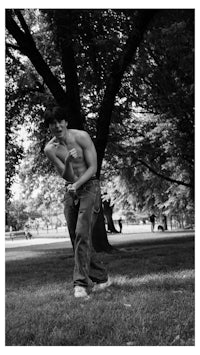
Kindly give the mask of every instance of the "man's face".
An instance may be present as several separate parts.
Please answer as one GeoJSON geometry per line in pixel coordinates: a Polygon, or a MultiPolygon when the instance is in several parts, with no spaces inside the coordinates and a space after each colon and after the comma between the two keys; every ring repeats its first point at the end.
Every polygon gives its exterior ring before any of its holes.
{"type": "Polygon", "coordinates": [[[64,120],[64,119],[62,120],[55,120],[49,124],[49,128],[51,132],[52,135],[59,139],[60,138],[64,138],[66,134],[68,124],[69,123],[64,120]]]}

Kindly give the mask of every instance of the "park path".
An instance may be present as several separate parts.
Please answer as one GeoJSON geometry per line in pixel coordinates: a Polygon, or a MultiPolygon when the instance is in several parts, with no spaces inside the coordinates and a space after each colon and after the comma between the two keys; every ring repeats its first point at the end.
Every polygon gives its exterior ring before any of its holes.
{"type": "MultiPolygon", "coordinates": [[[[47,252],[54,252],[56,249],[65,250],[66,255],[73,255],[71,242],[69,237],[63,238],[59,238],[57,234],[57,238],[35,238],[31,240],[22,240],[6,241],[5,245],[6,249],[5,258],[6,262],[26,259],[31,258],[43,257],[47,252]]],[[[170,240],[174,242],[174,239],[185,240],[190,237],[194,237],[194,231],[178,231],[174,232],[170,231],[171,232],[156,232],[154,233],[148,232],[120,234],[109,234],[108,239],[111,245],[122,251],[126,251],[126,247],[141,244],[145,245],[146,243],[153,244],[163,242],[169,243],[170,240]]]]}
{"type": "MultiPolygon", "coordinates": [[[[113,246],[131,242],[153,241],[174,238],[180,238],[192,236],[195,234],[194,230],[175,230],[177,231],[157,232],[152,233],[150,232],[143,232],[131,233],[119,234],[121,233],[115,234],[108,234],[108,239],[111,245],[113,246]]],[[[18,248],[25,247],[29,249],[33,250],[35,246],[39,247],[43,249],[54,248],[71,248],[71,244],[70,239],[68,235],[66,237],[62,236],[60,238],[59,234],[56,234],[55,237],[47,237],[37,238],[37,236],[30,240],[22,239],[16,240],[10,241],[12,240],[5,240],[5,248],[8,249],[18,248]]]]}

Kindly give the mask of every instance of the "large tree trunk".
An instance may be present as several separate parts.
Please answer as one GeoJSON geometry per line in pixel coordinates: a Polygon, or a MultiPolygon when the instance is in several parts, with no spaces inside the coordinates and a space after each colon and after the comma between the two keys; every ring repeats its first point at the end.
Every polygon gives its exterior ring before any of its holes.
{"type": "Polygon", "coordinates": [[[54,15],[57,28],[58,40],[58,47],[61,54],[62,60],[63,71],[65,76],[65,83],[68,107],[70,115],[73,119],[73,127],[71,128],[83,129],[84,118],[81,114],[80,93],[78,84],[77,67],[75,59],[74,51],[72,43],[72,36],[71,27],[72,25],[71,10],[65,9],[59,10],[54,10],[54,15]]]}
{"type": "Polygon", "coordinates": [[[101,204],[101,208],[98,217],[97,221],[94,227],[92,238],[94,249],[98,252],[112,252],[113,248],[110,244],[108,240],[107,233],[105,228],[104,215],[102,206],[101,204]]]}

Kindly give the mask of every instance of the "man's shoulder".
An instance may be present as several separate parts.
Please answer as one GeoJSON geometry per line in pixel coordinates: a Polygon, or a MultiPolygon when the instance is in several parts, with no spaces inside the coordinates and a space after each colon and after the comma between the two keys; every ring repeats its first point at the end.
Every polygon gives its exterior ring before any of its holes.
{"type": "Polygon", "coordinates": [[[71,131],[70,129],[71,133],[76,141],[78,142],[76,143],[82,143],[86,142],[84,143],[91,141],[90,135],[85,131],[83,130],[71,129],[71,131]]]}
{"type": "Polygon", "coordinates": [[[82,137],[83,135],[83,137],[88,135],[88,133],[86,131],[82,130],[75,129],[71,129],[69,130],[72,136],[77,137],[82,137]]]}

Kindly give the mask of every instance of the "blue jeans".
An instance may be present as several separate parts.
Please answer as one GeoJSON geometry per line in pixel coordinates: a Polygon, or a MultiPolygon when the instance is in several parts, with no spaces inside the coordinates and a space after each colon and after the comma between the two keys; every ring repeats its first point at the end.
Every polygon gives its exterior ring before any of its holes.
{"type": "Polygon", "coordinates": [[[89,180],[77,190],[76,195],[66,191],[64,201],[64,212],[73,248],[75,261],[73,277],[74,286],[78,286],[89,287],[93,285],[93,282],[98,283],[106,282],[108,278],[106,270],[102,263],[98,260],[98,256],[92,245],[92,231],[100,210],[101,198],[99,181],[96,179],[89,180]]]}

